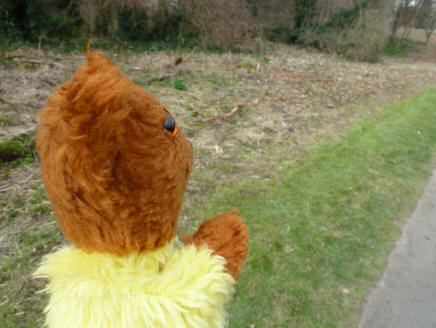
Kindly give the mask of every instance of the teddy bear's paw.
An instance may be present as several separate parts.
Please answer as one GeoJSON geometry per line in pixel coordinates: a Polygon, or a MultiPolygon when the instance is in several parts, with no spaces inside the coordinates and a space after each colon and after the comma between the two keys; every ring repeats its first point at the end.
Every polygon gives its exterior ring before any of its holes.
{"type": "Polygon", "coordinates": [[[238,210],[233,210],[206,220],[202,222],[197,232],[192,236],[187,236],[182,238],[183,243],[193,243],[197,246],[205,245],[209,248],[213,250],[215,254],[222,256],[227,260],[226,268],[236,281],[242,270],[242,265],[246,258],[249,249],[248,232],[248,227],[243,223],[243,219],[237,215],[238,210]]]}

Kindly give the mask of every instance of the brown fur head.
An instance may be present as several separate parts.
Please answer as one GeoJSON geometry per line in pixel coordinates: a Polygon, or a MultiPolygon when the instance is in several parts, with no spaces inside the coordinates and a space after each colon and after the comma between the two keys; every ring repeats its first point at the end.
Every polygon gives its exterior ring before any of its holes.
{"type": "Polygon", "coordinates": [[[169,113],[159,101],[121,74],[120,70],[99,52],[87,53],[87,63],[77,70],[71,80],[60,86],[48,100],[48,106],[42,110],[37,146],[40,151],[42,175],[47,192],[66,238],[86,251],[108,252],[121,255],[134,251],[150,250],[163,246],[177,234],[177,220],[193,160],[192,149],[180,129],[174,137],[163,125],[169,113]]]}

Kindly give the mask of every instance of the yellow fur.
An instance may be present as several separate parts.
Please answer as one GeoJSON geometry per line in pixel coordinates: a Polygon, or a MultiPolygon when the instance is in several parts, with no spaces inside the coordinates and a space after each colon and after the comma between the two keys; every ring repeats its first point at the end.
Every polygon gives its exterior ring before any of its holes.
{"type": "Polygon", "coordinates": [[[234,279],[225,272],[225,259],[212,254],[209,249],[190,246],[179,247],[175,239],[166,246],[155,251],[142,254],[136,253],[121,257],[105,253],[87,253],[74,247],[70,246],[48,255],[35,273],[37,277],[50,279],[46,289],[50,296],[50,300],[46,309],[47,315],[46,324],[51,328],[69,327],[82,328],[115,328],[225,327],[224,304],[229,301],[233,291],[234,279]]]}

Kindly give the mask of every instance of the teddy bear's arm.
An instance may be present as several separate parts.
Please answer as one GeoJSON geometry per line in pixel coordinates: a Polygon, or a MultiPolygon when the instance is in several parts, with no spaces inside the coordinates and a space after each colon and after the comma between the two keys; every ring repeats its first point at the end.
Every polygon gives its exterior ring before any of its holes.
{"type": "Polygon", "coordinates": [[[243,263],[247,255],[249,246],[248,235],[248,227],[243,223],[243,219],[237,215],[238,210],[233,210],[208,219],[202,222],[198,230],[194,235],[182,237],[181,240],[186,244],[194,243],[197,247],[206,244],[214,253],[224,257],[227,261],[226,268],[229,274],[231,274],[236,281],[241,273],[243,263]]]}

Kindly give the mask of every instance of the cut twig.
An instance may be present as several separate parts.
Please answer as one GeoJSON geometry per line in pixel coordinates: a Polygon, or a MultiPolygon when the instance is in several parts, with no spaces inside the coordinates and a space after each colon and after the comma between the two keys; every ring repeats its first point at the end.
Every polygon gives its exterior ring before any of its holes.
{"type": "Polygon", "coordinates": [[[16,185],[22,185],[27,184],[34,175],[32,174],[25,179],[16,183],[15,185],[11,186],[6,187],[4,188],[0,188],[0,193],[5,192],[12,190],[16,187],[16,185]]]}
{"type": "Polygon", "coordinates": [[[132,71],[141,71],[146,69],[143,67],[133,67],[129,70],[132,71]]]}
{"type": "Polygon", "coordinates": [[[200,121],[204,123],[209,123],[219,119],[227,118],[233,115],[239,110],[244,107],[241,105],[237,105],[237,106],[230,111],[230,112],[215,116],[202,119],[200,121]]]}
{"type": "Polygon", "coordinates": [[[147,84],[158,81],[163,81],[171,78],[173,76],[168,74],[164,74],[162,75],[161,75],[157,77],[151,78],[146,81],[147,83],[147,84]]]}

